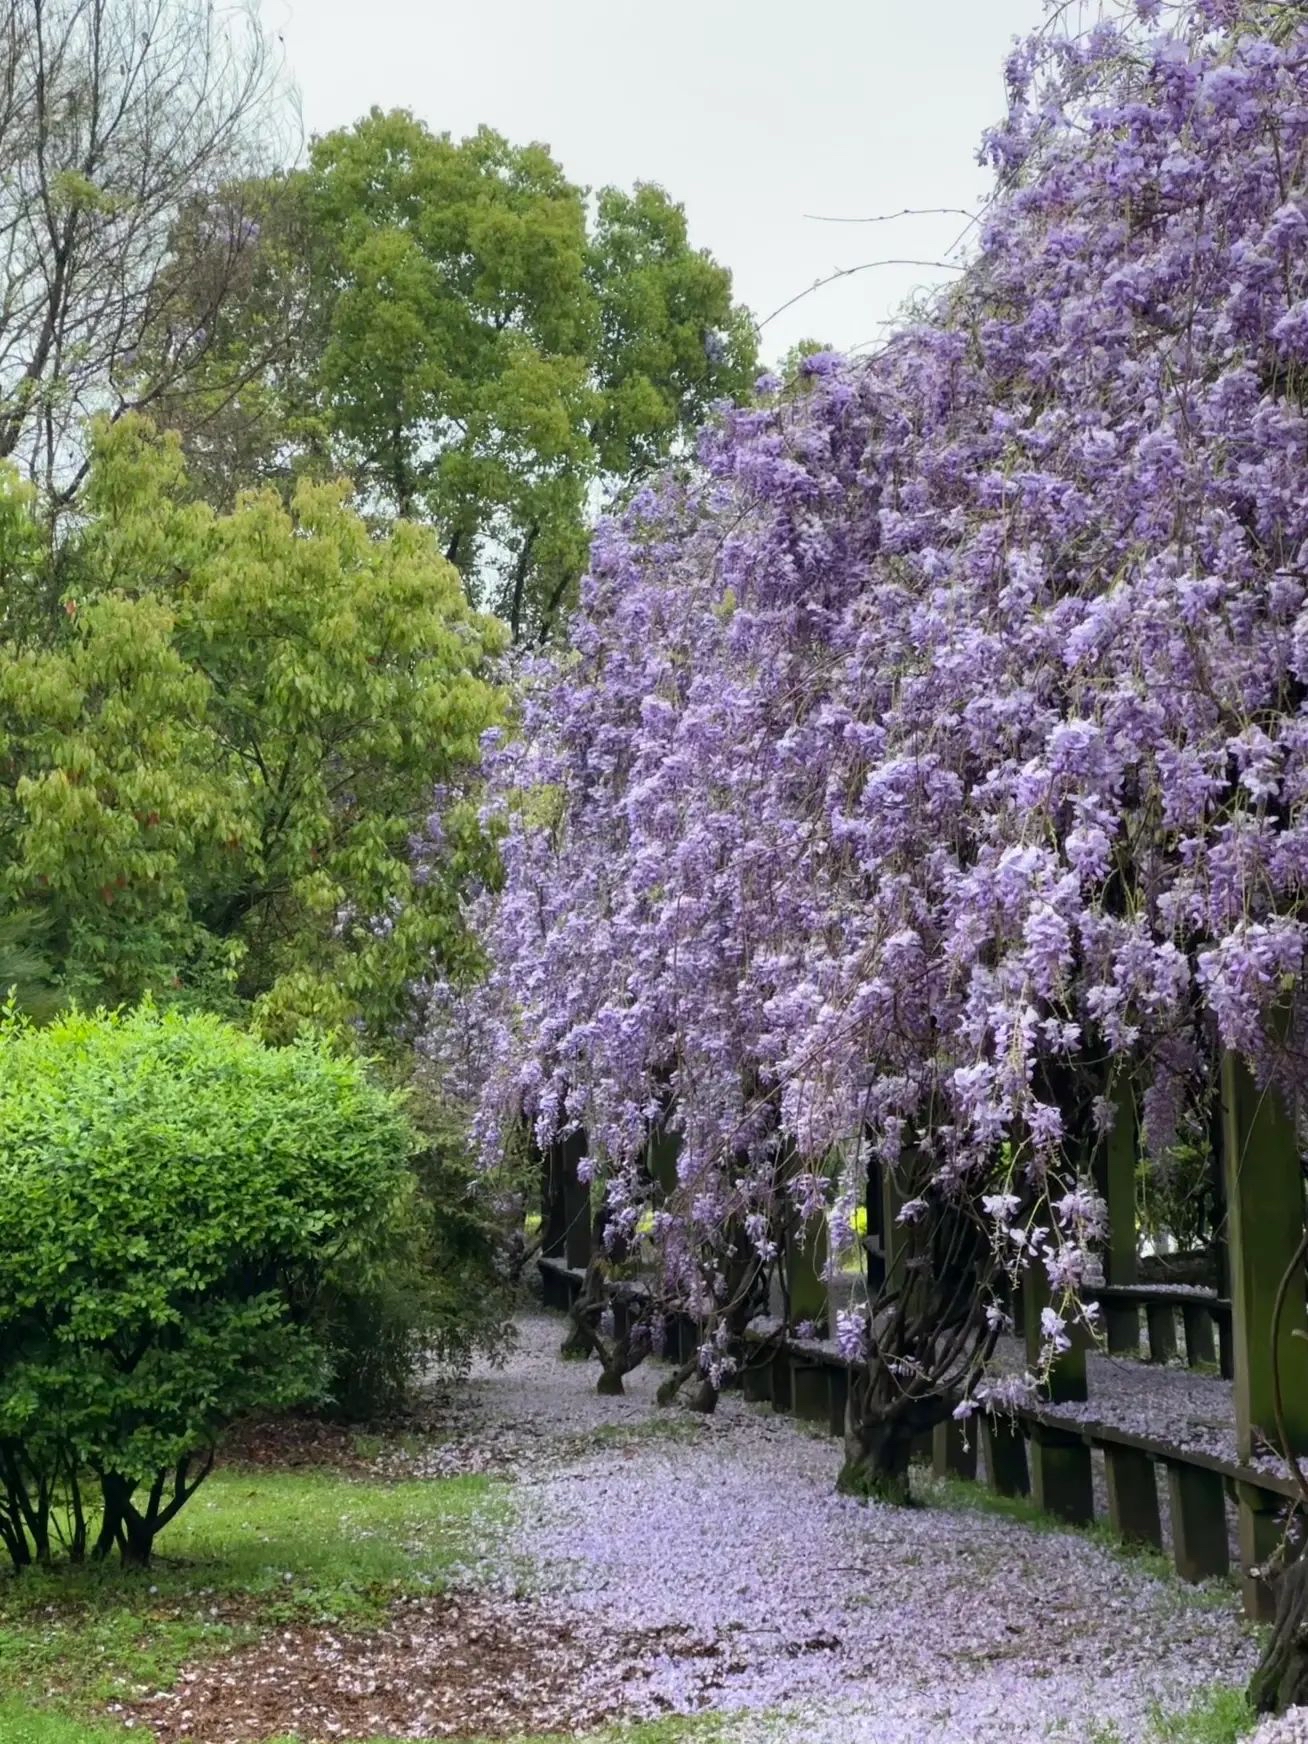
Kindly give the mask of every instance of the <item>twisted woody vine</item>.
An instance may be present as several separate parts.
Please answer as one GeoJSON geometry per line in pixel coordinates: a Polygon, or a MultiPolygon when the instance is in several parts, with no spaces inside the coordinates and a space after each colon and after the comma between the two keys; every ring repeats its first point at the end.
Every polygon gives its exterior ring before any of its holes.
{"type": "Polygon", "coordinates": [[[610,1389],[658,1333],[605,1294],[639,1257],[658,1303],[695,1319],[700,1403],[729,1377],[768,1276],[799,1251],[860,1274],[833,1331],[852,1366],[843,1486],[905,1496],[911,1441],[936,1422],[1029,1399],[1074,1338],[1097,1334],[1102,1153],[1126,1120],[1147,1167],[1162,1167],[1187,1132],[1210,1121],[1219,1059],[1230,1054],[1287,1097],[1305,1080],[1308,844],[1308,31],[1292,6],[1140,1],[1078,34],[1046,27],[1015,48],[1006,66],[1008,113],[983,142],[997,181],[965,273],[871,358],[814,353],[708,423],[694,464],[664,473],[599,528],[567,643],[522,664],[517,726],[487,735],[488,818],[500,835],[505,879],[479,912],[490,969],[474,991],[433,990],[427,1050],[470,1077],[483,1160],[575,1142],[600,1238],[579,1313],[610,1389]],[[1025,1374],[995,1368],[1019,1277],[1041,1291],[1039,1352],[1025,1374]],[[871,1178],[895,1184],[896,1263],[869,1275],[859,1236],[871,1178]]]}

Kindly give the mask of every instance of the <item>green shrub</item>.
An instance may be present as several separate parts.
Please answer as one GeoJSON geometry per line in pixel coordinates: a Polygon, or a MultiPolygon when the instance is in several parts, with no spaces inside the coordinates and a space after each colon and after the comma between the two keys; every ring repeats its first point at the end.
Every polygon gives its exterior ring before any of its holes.
{"type": "Polygon", "coordinates": [[[0,1022],[0,1496],[0,1539],[16,1566],[50,1558],[61,1543],[75,1560],[119,1549],[125,1561],[147,1562],[155,1538],[210,1469],[216,1437],[231,1418],[324,1395],[331,1361],[314,1313],[328,1270],[363,1228],[387,1218],[405,1188],[413,1134],[397,1098],[371,1083],[362,1064],[312,1040],[274,1049],[211,1016],[157,1012],[149,1006],[116,1015],[69,1014],[39,1030],[12,1013],[0,1022]]]}
{"type": "Polygon", "coordinates": [[[483,1185],[448,1125],[429,1109],[423,1123],[428,1129],[404,1190],[396,1196],[390,1217],[375,1221],[345,1248],[331,1268],[319,1304],[319,1326],[332,1354],[331,1402],[338,1415],[359,1422],[400,1408],[420,1370],[434,1362],[454,1371],[464,1370],[477,1352],[496,1359],[508,1345],[512,1296],[503,1231],[490,1215],[483,1185]]]}

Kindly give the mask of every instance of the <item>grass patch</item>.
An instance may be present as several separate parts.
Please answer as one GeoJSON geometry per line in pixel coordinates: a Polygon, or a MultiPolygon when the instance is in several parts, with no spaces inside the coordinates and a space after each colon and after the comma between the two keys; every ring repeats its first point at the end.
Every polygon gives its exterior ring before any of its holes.
{"type": "Polygon", "coordinates": [[[1157,1708],[1150,1714],[1150,1744],[1187,1744],[1239,1744],[1255,1726],[1256,1717],[1245,1698],[1244,1690],[1218,1685],[1199,1692],[1183,1711],[1167,1711],[1157,1708]]]}
{"type": "MultiPolygon", "coordinates": [[[[1241,1689],[1216,1685],[1200,1691],[1182,1710],[1167,1710],[1155,1704],[1149,1716],[1147,1733],[1141,1744],[1240,1744],[1253,1729],[1256,1719],[1241,1689]]],[[[1110,1721],[1094,1729],[1090,1736],[1090,1744],[1130,1744],[1119,1728],[1110,1721]]]]}
{"type": "MultiPolygon", "coordinates": [[[[463,1477],[386,1485],[354,1482],[337,1474],[228,1473],[215,1474],[160,1540],[161,1552],[150,1571],[123,1571],[115,1565],[0,1579],[0,1703],[57,1701],[76,1715],[115,1698],[168,1686],[185,1661],[252,1638],[267,1628],[288,1623],[328,1622],[345,1627],[373,1624],[400,1597],[438,1591],[448,1585],[469,1553],[474,1519],[507,1508],[507,1492],[484,1477],[463,1477]]],[[[101,1744],[95,1730],[60,1731],[55,1715],[25,1719],[34,1744],[101,1744]]],[[[23,1737],[16,1729],[0,1728],[4,1742],[23,1737]]]]}
{"type": "Polygon", "coordinates": [[[0,1703],[0,1736],[6,1744],[126,1744],[133,1738],[139,1739],[141,1735],[117,1726],[84,1721],[14,1703],[0,1703]]]}
{"type": "MultiPolygon", "coordinates": [[[[4,1744],[128,1744],[142,1735],[117,1726],[79,1720],[47,1711],[11,1704],[0,1704],[0,1737],[4,1744]]],[[[716,1716],[680,1716],[605,1730],[587,1736],[587,1744],[711,1744],[726,1737],[723,1721],[716,1716]]],[[[558,1733],[546,1735],[493,1740],[493,1744],[558,1744],[558,1733]]],[[[414,1741],[390,1737],[379,1737],[352,1741],[348,1744],[418,1744],[414,1741]]],[[[302,1744],[293,1734],[270,1740],[267,1744],[302,1744]]],[[[474,1740],[464,1744],[479,1744],[474,1740]]]]}

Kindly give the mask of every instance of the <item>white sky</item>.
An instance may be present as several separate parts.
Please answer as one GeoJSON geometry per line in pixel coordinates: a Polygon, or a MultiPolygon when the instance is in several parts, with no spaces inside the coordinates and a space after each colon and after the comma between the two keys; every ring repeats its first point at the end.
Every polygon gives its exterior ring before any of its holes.
{"type": "MultiPolygon", "coordinates": [[[[656,180],[687,208],[692,240],[732,269],[737,293],[760,319],[828,272],[888,256],[940,259],[966,223],[957,217],[918,217],[877,225],[814,223],[806,213],[856,217],[915,207],[975,207],[989,180],[973,158],[981,131],[1002,110],[1001,62],[1012,37],[1041,21],[1040,0],[638,0],[266,0],[264,22],[282,36],[309,133],[351,123],[373,105],[410,108],[433,128],[462,138],[484,121],[517,143],[544,140],[571,178],[589,186],[656,180]]],[[[798,339],[812,336],[849,351],[875,342],[907,294],[950,275],[929,268],[873,268],[815,292],[764,328],[764,354],[773,360],[798,339]]]]}

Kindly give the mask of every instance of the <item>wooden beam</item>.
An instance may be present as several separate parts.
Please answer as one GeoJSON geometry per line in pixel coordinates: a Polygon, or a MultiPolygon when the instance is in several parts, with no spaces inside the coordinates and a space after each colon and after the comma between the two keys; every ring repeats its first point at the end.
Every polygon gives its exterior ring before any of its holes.
{"type": "Polygon", "coordinates": [[[1109,1518],[1113,1530],[1125,1541],[1161,1548],[1162,1536],[1155,1461],[1146,1454],[1132,1448],[1105,1446],[1104,1452],[1109,1518]]]}
{"type": "MultiPolygon", "coordinates": [[[[1222,1062],[1223,1148],[1231,1287],[1235,1402],[1240,1460],[1249,1462],[1259,1450],[1260,1440],[1279,1450],[1274,1401],[1273,1313],[1278,1291],[1304,1233],[1304,1188],[1294,1118],[1276,1087],[1258,1085],[1244,1059],[1228,1051],[1222,1062]]],[[[1276,1352],[1286,1424],[1295,1454],[1308,1453],[1308,1305],[1301,1266],[1285,1295],[1276,1352]]]]}
{"type": "MultiPolygon", "coordinates": [[[[1105,1279],[1109,1285],[1130,1285],[1138,1281],[1138,1242],[1136,1189],[1139,1123],[1133,1084],[1128,1074],[1118,1073],[1111,1089],[1116,1111],[1114,1121],[1099,1151],[1098,1184],[1108,1210],[1108,1236],[1104,1256],[1105,1279]]],[[[1139,1310],[1119,1304],[1108,1304],[1104,1311],[1104,1328],[1109,1352],[1136,1355],[1139,1347],[1139,1310]]]]}
{"type": "Polygon", "coordinates": [[[1221,1475],[1184,1462],[1167,1462],[1173,1559],[1178,1575],[1187,1582],[1198,1582],[1210,1577],[1224,1575],[1230,1570],[1224,1483],[1221,1475]]]}
{"type": "Polygon", "coordinates": [[[981,1440],[989,1483],[996,1493],[1006,1496],[1025,1496],[1030,1492],[1025,1438],[1017,1422],[1010,1418],[986,1413],[979,1418],[981,1440]]]}

